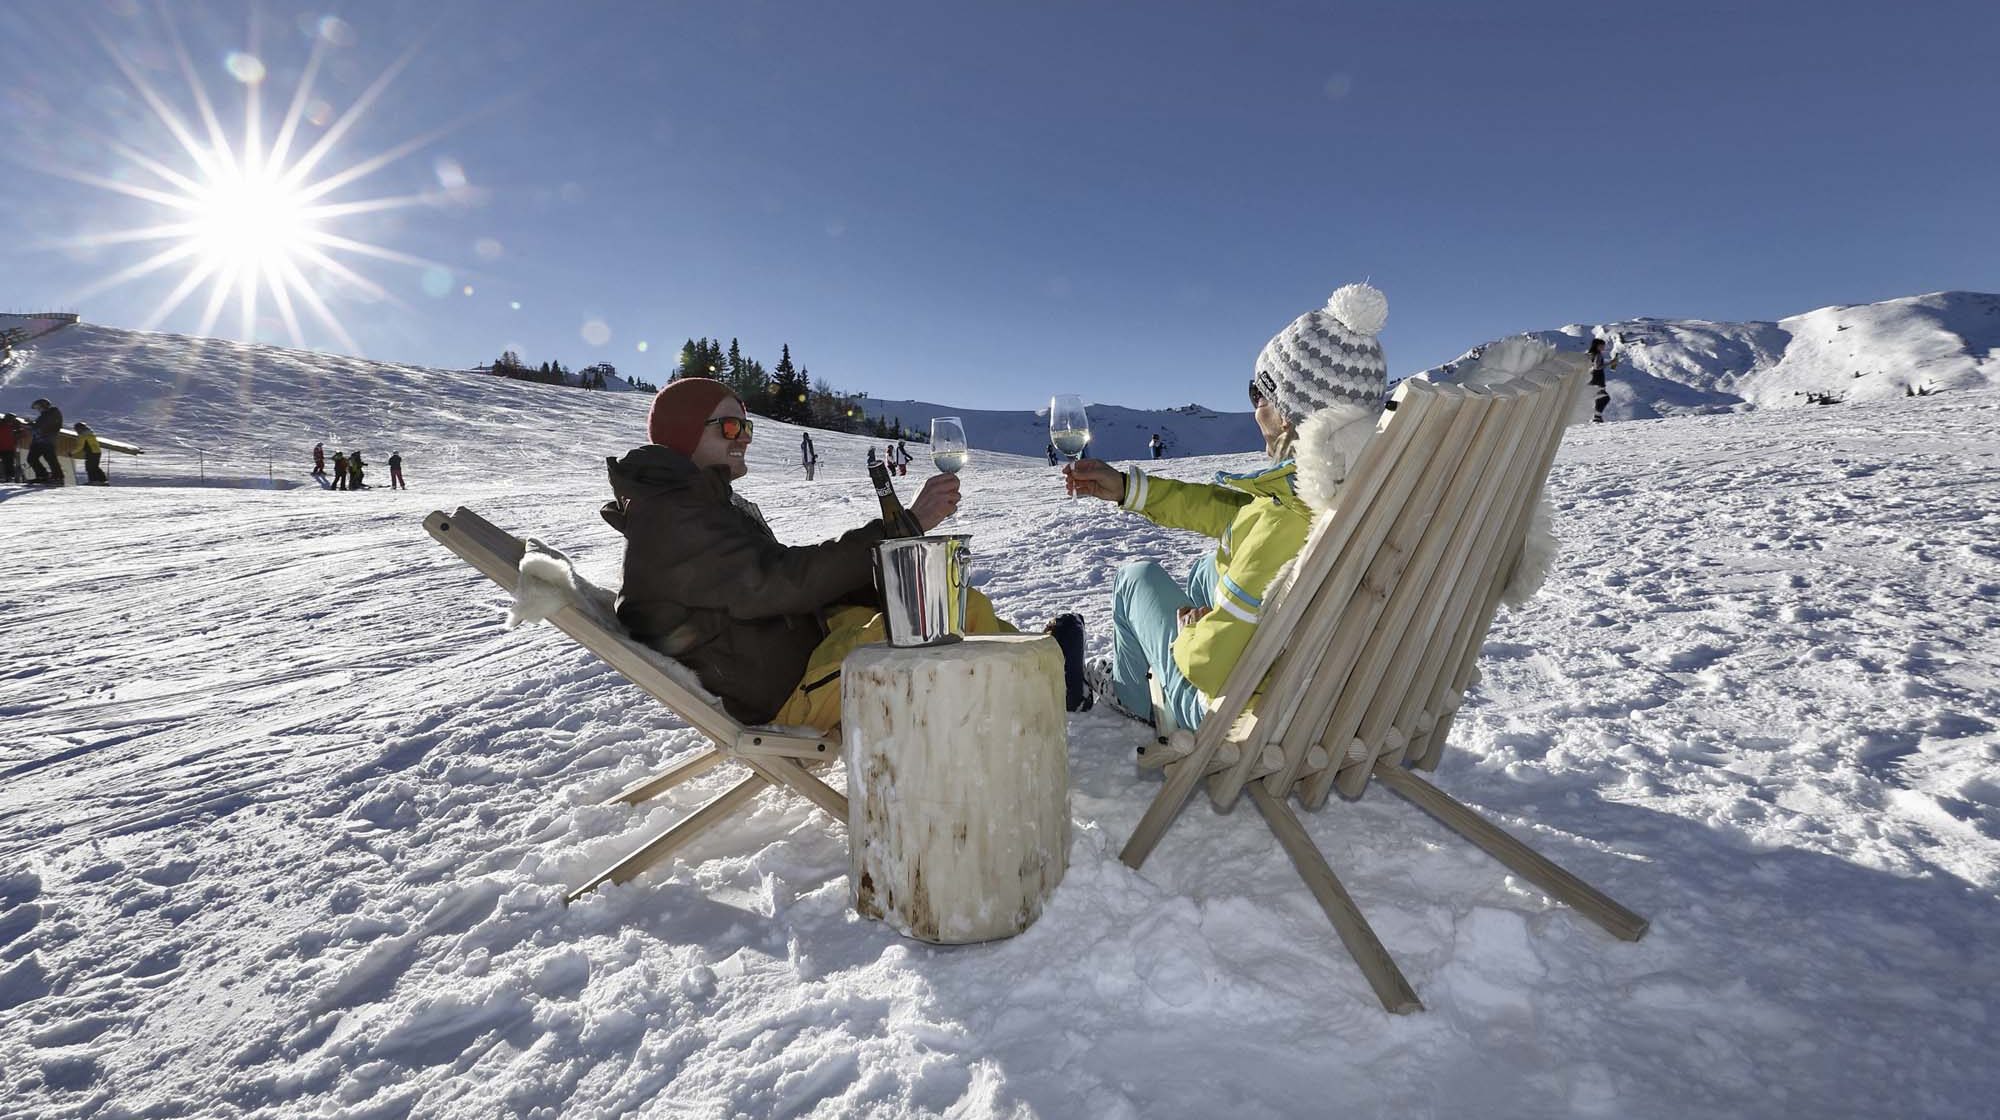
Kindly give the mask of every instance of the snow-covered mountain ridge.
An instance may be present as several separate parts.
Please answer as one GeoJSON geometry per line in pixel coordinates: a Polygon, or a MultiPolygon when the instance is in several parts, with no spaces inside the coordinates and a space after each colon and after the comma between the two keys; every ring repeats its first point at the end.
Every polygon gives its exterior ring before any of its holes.
{"type": "MultiPolygon", "coordinates": [[[[1899,398],[1915,393],[1990,388],[2000,385],[2000,295],[1952,290],[1862,305],[1826,307],[1775,321],[1721,322],[1635,318],[1601,325],[1604,332],[1617,340],[1622,359],[1611,375],[1607,420],[1808,404],[1808,395],[1828,395],[1850,402],[1899,398]]],[[[1576,324],[1527,333],[1565,350],[1586,350],[1594,327],[1576,324]]],[[[1427,373],[1448,379],[1451,363],[1427,373]]]]}
{"type": "MultiPolygon", "coordinates": [[[[1583,351],[1598,330],[1617,340],[1620,365],[1612,373],[1607,421],[1808,404],[1807,394],[1827,394],[1849,402],[1896,398],[1912,394],[2000,386],[2000,295],[1951,290],[1869,304],[1827,307],[1773,321],[1719,322],[1642,317],[1598,325],[1576,324],[1524,333],[1565,350],[1583,351]]],[[[1253,450],[1262,443],[1249,412],[1216,412],[1197,405],[1153,411],[1092,404],[1093,453],[1109,458],[1144,458],[1151,434],[1160,432],[1171,456],[1217,454],[1253,450]]],[[[959,415],[988,435],[993,447],[1024,455],[1038,455],[1046,443],[1046,409],[966,410],[927,401],[862,398],[864,412],[922,430],[937,415],[959,415]]],[[[1453,362],[1421,373],[1448,380],[1453,362]]]]}

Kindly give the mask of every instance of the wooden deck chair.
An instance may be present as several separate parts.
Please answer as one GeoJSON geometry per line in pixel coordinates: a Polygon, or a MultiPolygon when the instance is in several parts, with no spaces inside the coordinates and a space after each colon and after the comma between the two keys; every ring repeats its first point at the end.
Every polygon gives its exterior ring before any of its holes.
{"type": "Polygon", "coordinates": [[[1465,690],[1476,680],[1475,661],[1521,549],[1529,522],[1588,368],[1574,356],[1554,355],[1527,374],[1485,390],[1406,380],[1397,390],[1397,403],[1354,465],[1335,511],[1319,516],[1297,562],[1295,581],[1267,614],[1196,734],[1167,726],[1141,763],[1165,765],[1166,780],[1120,856],[1138,869],[1203,778],[1215,807],[1225,811],[1247,790],[1388,1011],[1421,1010],[1416,996],[1286,802],[1289,796],[1317,810],[1334,790],[1358,798],[1372,776],[1620,939],[1638,940],[1648,921],[1573,876],[1406,769],[1435,769],[1465,690]]]}
{"type": "MultiPolygon", "coordinates": [[[[848,818],[847,798],[806,768],[837,760],[841,747],[837,731],[822,735],[809,729],[746,727],[727,714],[715,698],[703,691],[689,669],[627,636],[611,614],[608,593],[583,585],[571,589],[564,606],[547,614],[547,620],[707,736],[714,745],[697,756],[629,787],[603,802],[637,804],[660,795],[728,760],[743,764],[751,774],[567,894],[571,902],[606,882],[625,882],[662,860],[742,807],[769,785],[787,788],[810,800],[844,825],[848,818]]],[[[435,511],[424,520],[427,531],[447,548],[509,592],[519,594],[526,544],[462,506],[450,515],[435,511]]]]}

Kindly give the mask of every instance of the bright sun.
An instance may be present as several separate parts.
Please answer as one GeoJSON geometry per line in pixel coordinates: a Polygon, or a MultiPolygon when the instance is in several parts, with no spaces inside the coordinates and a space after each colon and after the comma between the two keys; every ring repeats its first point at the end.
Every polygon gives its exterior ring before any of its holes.
{"type": "Polygon", "coordinates": [[[250,171],[225,163],[188,200],[193,204],[187,237],[197,247],[196,254],[201,267],[235,276],[238,283],[258,284],[267,276],[281,276],[295,267],[319,236],[303,192],[288,185],[280,175],[266,171],[250,171]]]}
{"type": "Polygon", "coordinates": [[[301,310],[308,312],[349,352],[359,351],[320,289],[352,290],[371,300],[402,301],[336,257],[345,253],[441,271],[442,264],[333,232],[333,225],[343,217],[437,202],[436,196],[422,193],[334,202],[330,196],[435,140],[444,130],[415,138],[328,173],[320,166],[413,56],[408,52],[370,85],[341,115],[313,97],[313,86],[327,47],[352,39],[337,17],[326,16],[276,134],[266,137],[261,95],[269,72],[253,53],[230,52],[223,67],[243,90],[243,127],[233,136],[225,129],[171,20],[162,9],[166,34],[189,86],[195,113],[190,117],[174,106],[130,59],[107,39],[103,46],[160,125],[164,154],[147,153],[118,140],[105,140],[118,162],[105,173],[53,166],[47,171],[152,205],[156,218],[150,224],[68,239],[61,246],[92,247],[122,243],[164,243],[157,252],[71,295],[70,303],[178,264],[186,271],[140,327],[153,330],[206,284],[207,295],[197,334],[209,335],[229,302],[239,305],[241,338],[252,340],[272,326],[258,311],[267,297],[292,345],[304,347],[301,310]]]}

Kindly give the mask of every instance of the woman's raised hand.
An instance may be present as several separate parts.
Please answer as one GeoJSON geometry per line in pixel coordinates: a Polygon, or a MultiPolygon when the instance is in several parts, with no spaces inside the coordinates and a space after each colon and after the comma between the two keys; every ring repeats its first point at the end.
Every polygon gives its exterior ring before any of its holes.
{"type": "Polygon", "coordinates": [[[1073,495],[1084,495],[1114,502],[1121,502],[1125,495],[1126,478],[1123,472],[1100,460],[1085,458],[1064,466],[1063,471],[1066,481],[1066,491],[1073,495]]]}

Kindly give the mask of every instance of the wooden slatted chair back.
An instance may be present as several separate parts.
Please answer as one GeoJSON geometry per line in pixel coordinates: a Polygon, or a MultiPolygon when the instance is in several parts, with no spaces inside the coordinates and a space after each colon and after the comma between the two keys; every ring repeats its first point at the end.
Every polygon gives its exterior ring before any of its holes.
{"type": "Polygon", "coordinates": [[[1295,791],[1306,806],[1319,806],[1336,786],[1348,797],[1361,794],[1377,762],[1434,764],[1525,535],[1529,519],[1561,437],[1567,405],[1585,373],[1580,363],[1556,362],[1537,376],[1482,390],[1407,381],[1398,391],[1397,406],[1359,458],[1336,511],[1318,519],[1299,558],[1292,587],[1268,615],[1199,732],[1186,763],[1201,768],[1217,806],[1227,808],[1253,779],[1278,797],[1295,791]]]}
{"type": "Polygon", "coordinates": [[[1221,809],[1247,791],[1387,1011],[1421,1010],[1422,1004],[1288,804],[1290,796],[1315,809],[1335,790],[1358,798],[1374,777],[1510,868],[1620,938],[1638,940],[1649,923],[1405,768],[1435,768],[1500,599],[1518,564],[1542,488],[1588,369],[1575,355],[1544,357],[1532,373],[1487,390],[1408,382],[1354,467],[1333,512],[1318,517],[1296,562],[1290,589],[1269,599],[1265,617],[1196,734],[1173,730],[1167,743],[1183,755],[1167,763],[1166,779],[1120,854],[1126,865],[1139,869],[1200,781],[1221,809]]]}

